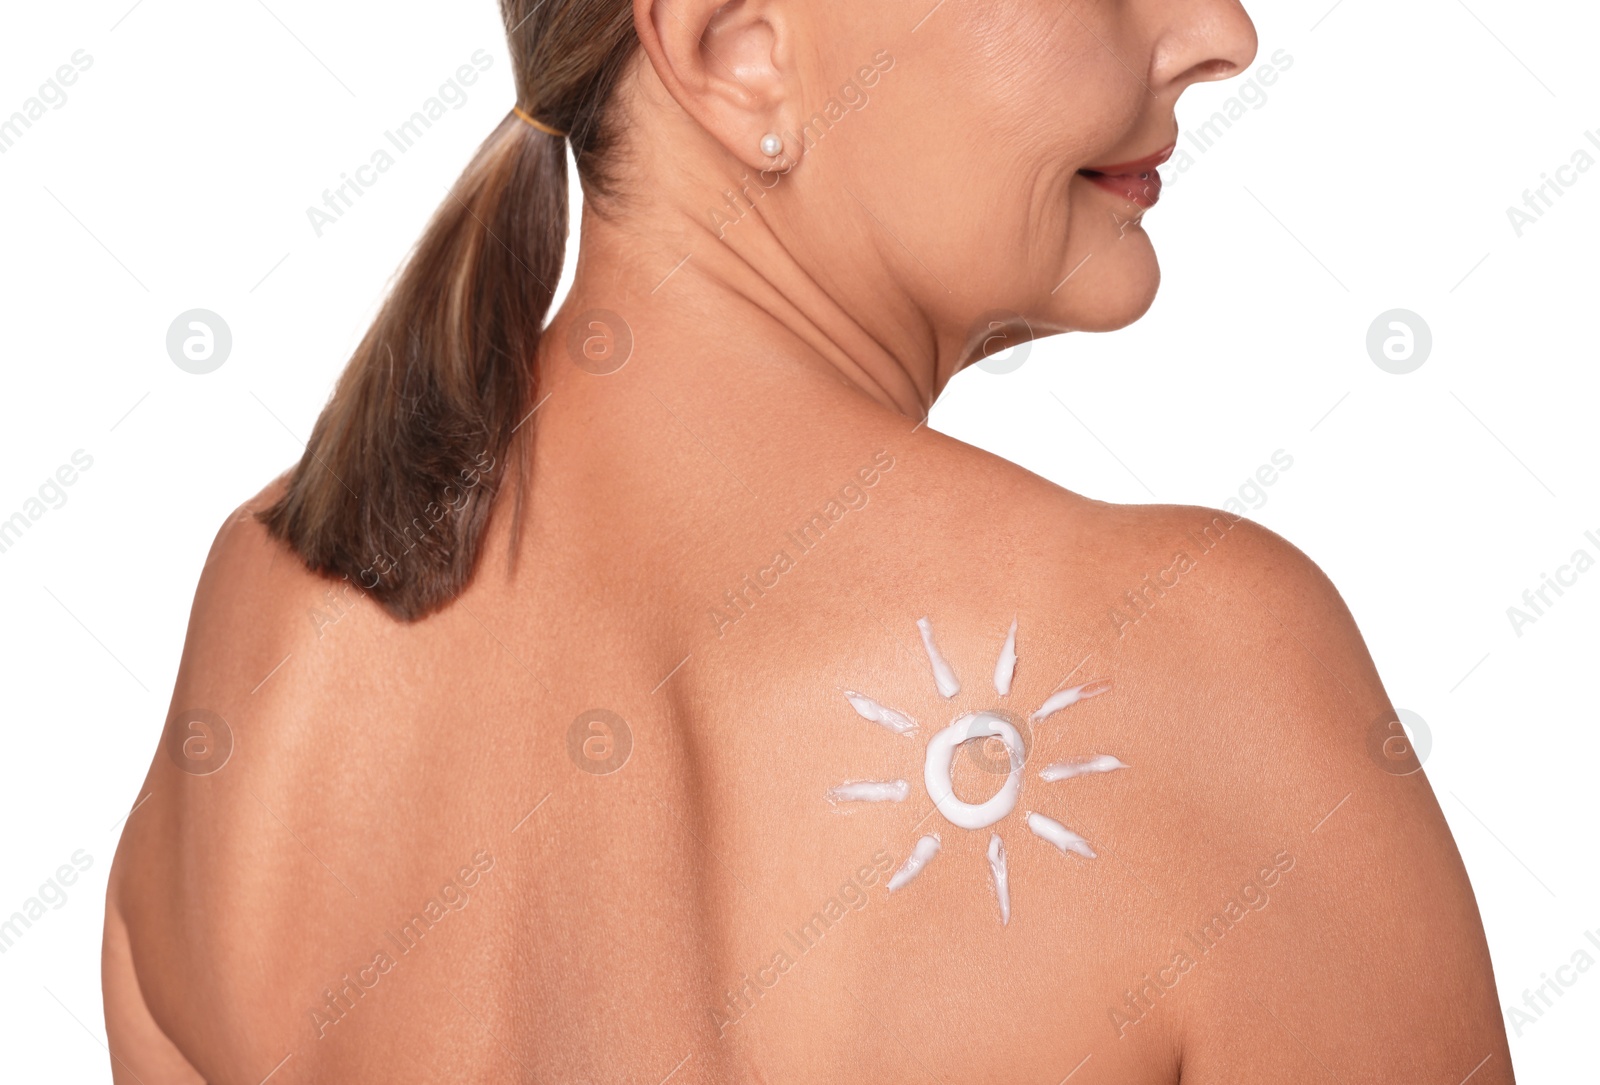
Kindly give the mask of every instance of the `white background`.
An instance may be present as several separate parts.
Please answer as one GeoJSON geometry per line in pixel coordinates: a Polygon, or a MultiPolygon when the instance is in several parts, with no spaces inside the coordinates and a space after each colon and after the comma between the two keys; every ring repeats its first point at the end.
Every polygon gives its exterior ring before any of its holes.
{"type": "MultiPolygon", "coordinates": [[[[1039,342],[1015,373],[964,372],[936,407],[932,424],[1092,497],[1221,505],[1281,448],[1294,460],[1250,514],[1307,550],[1346,594],[1395,703],[1422,716],[1433,736],[1426,768],[1473,877],[1506,1007],[1600,935],[1595,660],[1600,570],[1588,572],[1518,637],[1505,612],[1581,547],[1600,559],[1600,502],[1594,480],[1598,167],[1517,237],[1505,211],[1582,146],[1600,123],[1592,54],[1600,17],[1593,5],[1461,0],[1295,0],[1255,6],[1263,60],[1281,48],[1294,60],[1267,96],[1170,184],[1147,224],[1163,259],[1164,289],[1149,316],[1128,331],[1039,342]],[[1373,317],[1396,307],[1417,312],[1433,330],[1432,355],[1409,376],[1381,372],[1364,346],[1373,317]]],[[[193,583],[214,532],[231,509],[289,464],[402,257],[473,151],[514,99],[495,5],[235,0],[10,5],[0,46],[0,117],[10,114],[80,48],[94,59],[67,96],[0,156],[0,352],[4,359],[0,519],[11,516],[79,448],[94,464],[0,561],[0,701],[5,707],[0,918],[20,907],[79,848],[93,858],[89,873],[0,957],[0,1073],[12,1080],[108,1081],[98,973],[102,894],[118,831],[157,743],[179,658],[193,583]],[[317,238],[305,214],[480,47],[495,58],[487,75],[343,218],[317,238]],[[193,307],[221,313],[235,338],[227,364],[205,377],[179,371],[164,348],[168,324],[193,307]]],[[[1510,1040],[1522,1081],[1562,1082],[1593,1066],[1600,968],[1510,1040]]],[[[1237,88],[1228,84],[1193,89],[1178,116],[1192,130],[1237,88]]]]}

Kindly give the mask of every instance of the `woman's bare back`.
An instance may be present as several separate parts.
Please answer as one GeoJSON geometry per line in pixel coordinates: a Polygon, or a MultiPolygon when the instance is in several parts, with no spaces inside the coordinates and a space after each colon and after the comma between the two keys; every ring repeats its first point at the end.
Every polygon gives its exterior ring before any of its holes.
{"type": "MultiPolygon", "coordinates": [[[[203,574],[169,726],[118,854],[108,913],[106,984],[119,1077],[214,1081],[407,1080],[708,1082],[935,1081],[1457,1081],[1487,1056],[1480,1080],[1510,1081],[1486,948],[1464,871],[1424,777],[1385,772],[1369,757],[1369,732],[1389,706],[1354,625],[1326,579],[1296,550],[1251,523],[1197,508],[1107,506],[1075,497],[1022,470],[871,407],[844,408],[763,444],[739,441],[737,411],[714,427],[659,400],[660,429],[630,437],[615,428],[583,458],[537,451],[518,536],[505,502],[472,588],[440,613],[412,626],[394,622],[352,585],[314,578],[251,518],[262,496],[225,524],[203,574]],[[928,740],[961,715],[988,709],[1014,722],[1028,747],[1016,807],[991,826],[963,829],[934,807],[923,778],[928,740]],[[901,780],[904,801],[830,802],[836,784],[901,780]],[[909,735],[863,717],[845,691],[866,696],[919,724],[909,735]],[[917,622],[923,617],[961,689],[942,697],[917,622]],[[1032,721],[1051,694],[1094,680],[1111,690],[1032,721]],[[1098,755],[1128,767],[1047,781],[1040,770],[1098,755]],[[891,892],[887,885],[928,834],[941,846],[918,874],[891,892]],[[1017,663],[1009,694],[996,692],[996,665],[1014,619],[1017,663]],[[1084,839],[1076,852],[1029,830],[1030,810],[1084,839]],[[990,849],[1003,846],[1010,920],[1003,923],[990,849]]],[[[1010,766],[996,741],[966,743],[953,771],[956,797],[977,804],[1000,790],[1010,766]]],[[[576,448],[593,415],[556,405],[536,448],[576,448]]]]}

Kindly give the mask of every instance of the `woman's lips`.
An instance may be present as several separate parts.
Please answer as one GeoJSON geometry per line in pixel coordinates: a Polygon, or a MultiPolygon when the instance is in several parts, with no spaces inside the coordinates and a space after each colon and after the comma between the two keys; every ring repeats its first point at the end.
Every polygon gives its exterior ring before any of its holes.
{"type": "Polygon", "coordinates": [[[1145,209],[1152,208],[1159,198],[1163,181],[1156,168],[1168,159],[1175,150],[1175,143],[1155,153],[1136,160],[1114,164],[1082,168],[1078,172],[1093,183],[1145,209]]]}

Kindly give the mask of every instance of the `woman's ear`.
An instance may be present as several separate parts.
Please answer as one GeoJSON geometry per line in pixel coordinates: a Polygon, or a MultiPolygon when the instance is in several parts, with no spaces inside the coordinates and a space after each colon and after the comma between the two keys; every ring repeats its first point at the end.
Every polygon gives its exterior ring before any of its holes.
{"type": "Polygon", "coordinates": [[[791,23],[777,0],[634,0],[636,31],[661,83],[682,108],[741,162],[754,169],[785,169],[791,164],[789,138],[782,136],[795,93],[791,23]],[[777,134],[786,144],[778,154],[764,153],[761,142],[769,134],[777,134]]]}

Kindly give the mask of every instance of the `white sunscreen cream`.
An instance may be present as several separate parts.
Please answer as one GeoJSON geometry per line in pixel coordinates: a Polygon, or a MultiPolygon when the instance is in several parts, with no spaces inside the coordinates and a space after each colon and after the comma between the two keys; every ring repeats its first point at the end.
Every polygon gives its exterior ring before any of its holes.
{"type": "Polygon", "coordinates": [[[1096,859],[1096,854],[1084,839],[1073,832],[1060,823],[1039,813],[1029,811],[1026,818],[1029,829],[1037,836],[1054,845],[1064,852],[1070,852],[1088,859],[1096,859]]]}
{"type": "Polygon", "coordinates": [[[917,623],[933,672],[938,692],[947,699],[953,697],[960,689],[960,683],[952,668],[942,655],[934,642],[932,630],[928,618],[919,618],[917,623]]]}
{"type": "Polygon", "coordinates": [[[1003,841],[997,832],[991,836],[987,854],[999,903],[1002,924],[1007,925],[1009,921],[1010,906],[1005,851],[1003,841]]]}
{"type": "Polygon", "coordinates": [[[892,892],[902,887],[919,874],[926,865],[940,851],[940,842],[937,835],[929,835],[921,837],[914,847],[912,853],[891,878],[886,888],[892,892]]]}
{"type": "Polygon", "coordinates": [[[1043,720],[1054,713],[1079,702],[1109,691],[1111,687],[1110,681],[1096,681],[1060,691],[1050,696],[1030,718],[1034,721],[1043,720]]]}
{"type": "MultiPolygon", "coordinates": [[[[996,708],[966,713],[932,736],[925,747],[924,785],[937,810],[951,824],[971,831],[991,828],[986,857],[1002,926],[1008,928],[1011,908],[1007,848],[995,825],[1019,807],[1023,766],[1028,753],[1014,715],[996,708]],[[968,803],[955,797],[952,771],[957,749],[966,742],[998,739],[1007,750],[1009,770],[996,793],[983,803],[968,803]]],[[[910,785],[905,779],[847,780],[828,789],[826,798],[836,806],[847,803],[902,803],[909,797],[910,785]]],[[[1066,854],[1092,860],[1098,856],[1087,840],[1056,820],[1039,812],[1025,811],[1027,830],[1066,854]]],[[[903,737],[919,730],[919,724],[906,714],[852,690],[842,690],[857,716],[903,737]]],[[[1049,765],[1037,773],[1044,782],[1063,781],[1086,775],[1110,773],[1130,767],[1118,758],[1107,754],[1094,754],[1049,765]]],[[[888,891],[898,891],[918,876],[942,849],[939,833],[929,833],[916,840],[909,855],[886,882],[888,891]]],[[[938,693],[947,700],[962,691],[957,675],[936,644],[928,617],[916,620],[938,693]]],[[[1111,690],[1110,680],[1094,680],[1051,694],[1029,718],[1030,722],[1042,721],[1068,707],[1111,690]]],[[[1013,617],[997,658],[993,675],[994,688],[1000,697],[1010,696],[1016,675],[1018,619],[1013,617]]]]}
{"type": "Polygon", "coordinates": [[[853,691],[845,690],[844,694],[855,710],[862,718],[880,725],[898,734],[908,734],[917,730],[918,724],[908,716],[893,709],[882,705],[871,698],[853,691]]]}
{"type": "Polygon", "coordinates": [[[849,781],[829,789],[828,796],[832,802],[850,801],[873,802],[902,802],[909,796],[909,786],[906,780],[900,779],[889,781],[849,781]]]}
{"type": "Polygon", "coordinates": [[[945,818],[957,826],[969,829],[979,829],[997,823],[1014,809],[1018,800],[1025,752],[1020,734],[1011,723],[993,713],[982,712],[963,715],[929,741],[925,763],[925,784],[929,795],[945,818]],[[963,802],[954,795],[951,769],[955,748],[967,740],[998,737],[1008,750],[1010,769],[1005,781],[998,792],[985,802],[976,805],[963,802]]]}
{"type": "Polygon", "coordinates": [[[1051,764],[1040,772],[1041,779],[1050,782],[1065,780],[1081,775],[1110,772],[1130,767],[1112,755],[1100,755],[1081,762],[1059,763],[1051,764]]]}
{"type": "Polygon", "coordinates": [[[997,693],[1003,697],[1009,694],[1017,660],[1015,641],[1018,621],[1014,618],[996,664],[994,683],[997,693]]]}

